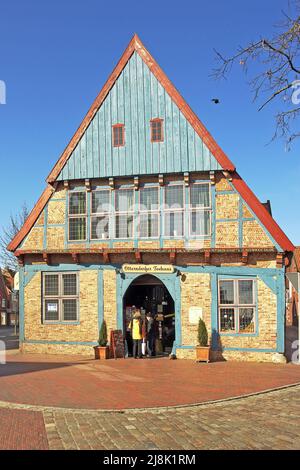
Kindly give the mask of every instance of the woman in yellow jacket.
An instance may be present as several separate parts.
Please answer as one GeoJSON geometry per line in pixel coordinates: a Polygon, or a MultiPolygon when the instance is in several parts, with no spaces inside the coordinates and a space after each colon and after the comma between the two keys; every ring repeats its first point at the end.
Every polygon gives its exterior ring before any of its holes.
{"type": "Polygon", "coordinates": [[[131,332],[133,343],[133,357],[136,358],[142,358],[141,344],[142,342],[142,321],[141,314],[139,310],[136,310],[131,321],[129,325],[131,332]]]}

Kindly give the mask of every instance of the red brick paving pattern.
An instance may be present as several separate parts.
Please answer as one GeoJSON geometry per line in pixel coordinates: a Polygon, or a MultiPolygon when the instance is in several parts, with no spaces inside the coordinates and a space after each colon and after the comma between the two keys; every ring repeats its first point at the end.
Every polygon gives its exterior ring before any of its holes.
{"type": "Polygon", "coordinates": [[[225,450],[281,449],[298,450],[300,446],[300,387],[296,386],[282,390],[240,399],[214,404],[199,406],[156,411],[129,411],[122,413],[92,411],[88,412],[72,411],[49,411],[44,413],[50,449],[61,449],[136,450],[141,449],[148,450],[192,450],[196,449],[225,450]]]}
{"type": "Polygon", "coordinates": [[[79,357],[67,357],[31,355],[18,354],[8,356],[8,363],[0,367],[0,401],[7,401],[16,403],[76,408],[120,409],[129,408],[139,408],[190,404],[242,395],[300,382],[300,366],[289,364],[253,363],[245,362],[224,362],[207,364],[184,360],[171,361],[165,358],[136,360],[132,359],[99,361],[83,359],[79,357]]]}
{"type": "Polygon", "coordinates": [[[18,410],[0,409],[0,450],[47,450],[49,447],[42,413],[38,412],[23,410],[18,410]]]}

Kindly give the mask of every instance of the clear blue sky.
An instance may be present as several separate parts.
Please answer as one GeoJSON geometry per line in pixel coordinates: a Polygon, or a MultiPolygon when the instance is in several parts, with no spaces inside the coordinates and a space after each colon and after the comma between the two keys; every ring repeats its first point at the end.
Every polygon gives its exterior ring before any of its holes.
{"type": "Polygon", "coordinates": [[[215,64],[214,47],[228,55],[240,44],[244,44],[260,35],[267,35],[273,31],[272,27],[281,17],[281,9],[286,6],[286,0],[252,0],[248,2],[237,0],[221,1],[187,0],[180,2],[165,0],[146,2],[141,1],[63,0],[40,1],[36,0],[2,0],[0,15],[0,79],[7,83],[7,105],[0,105],[0,166],[1,178],[0,201],[1,227],[7,223],[10,213],[15,213],[25,200],[31,209],[45,186],[45,178],[73,134],[135,31],[187,101],[235,164],[240,173],[261,200],[271,199],[274,217],[294,243],[300,244],[299,198],[300,194],[300,141],[289,152],[285,152],[284,143],[279,140],[267,145],[274,132],[273,108],[266,108],[263,112],[257,113],[258,104],[253,104],[246,78],[238,66],[234,68],[227,81],[217,82],[208,76],[215,64]],[[210,100],[217,96],[222,102],[215,106],[210,100]]]}

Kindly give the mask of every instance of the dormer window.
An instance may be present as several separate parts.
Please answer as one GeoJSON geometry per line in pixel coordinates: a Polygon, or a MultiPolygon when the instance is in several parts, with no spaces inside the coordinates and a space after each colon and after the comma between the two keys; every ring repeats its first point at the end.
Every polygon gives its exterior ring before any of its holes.
{"type": "Polygon", "coordinates": [[[113,131],[112,135],[113,141],[113,147],[117,147],[124,146],[125,144],[125,128],[124,124],[116,124],[112,126],[112,131],[113,131]]]}
{"type": "Polygon", "coordinates": [[[161,142],[164,140],[163,135],[163,119],[157,118],[150,120],[151,138],[151,142],[161,142]]]}

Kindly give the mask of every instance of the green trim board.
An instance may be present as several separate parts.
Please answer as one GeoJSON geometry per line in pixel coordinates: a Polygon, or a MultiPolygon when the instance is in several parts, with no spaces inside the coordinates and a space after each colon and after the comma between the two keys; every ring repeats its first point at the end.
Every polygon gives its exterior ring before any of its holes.
{"type": "Polygon", "coordinates": [[[49,344],[70,345],[78,345],[91,346],[95,346],[99,343],[95,342],[73,341],[66,341],[46,340],[25,340],[21,341],[26,344],[49,344]]]}
{"type": "MultiPolygon", "coordinates": [[[[224,347],[223,346],[222,351],[235,351],[248,352],[252,352],[256,353],[257,352],[274,353],[279,352],[275,349],[261,348],[247,348],[243,347],[239,348],[231,347],[224,347]]],[[[194,349],[198,346],[194,345],[179,345],[178,344],[177,349],[194,349]]]]}
{"type": "MultiPolygon", "coordinates": [[[[264,276],[264,274],[268,276],[278,276],[276,275],[284,276],[284,268],[260,268],[240,266],[222,266],[200,265],[198,266],[174,265],[174,269],[178,269],[183,272],[213,273],[227,275],[225,274],[233,275],[264,276]]],[[[26,264],[26,271],[56,271],[72,270],[91,269],[95,270],[100,269],[110,269],[114,270],[122,268],[122,264],[118,263],[110,264],[96,263],[83,263],[79,264],[69,263],[61,263],[59,264],[54,264],[50,265],[44,264],[26,264]]]]}
{"type": "Polygon", "coordinates": [[[24,267],[19,267],[19,338],[21,342],[24,340],[24,267]]]}
{"type": "Polygon", "coordinates": [[[99,334],[104,317],[104,299],[103,280],[103,270],[98,269],[98,280],[97,278],[98,285],[98,322],[99,334]]]}

